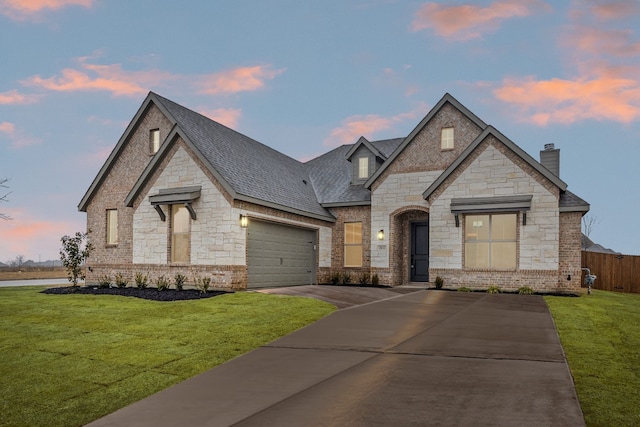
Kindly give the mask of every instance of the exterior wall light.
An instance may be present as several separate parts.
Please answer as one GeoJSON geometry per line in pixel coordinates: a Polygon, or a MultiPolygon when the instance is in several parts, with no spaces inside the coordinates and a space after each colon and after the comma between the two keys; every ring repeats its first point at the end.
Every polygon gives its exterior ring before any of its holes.
{"type": "Polygon", "coordinates": [[[240,214],[240,226],[243,228],[247,228],[248,226],[248,216],[246,215],[240,214]]]}
{"type": "Polygon", "coordinates": [[[380,240],[384,240],[384,230],[382,229],[378,231],[377,235],[377,239],[380,240]]]}

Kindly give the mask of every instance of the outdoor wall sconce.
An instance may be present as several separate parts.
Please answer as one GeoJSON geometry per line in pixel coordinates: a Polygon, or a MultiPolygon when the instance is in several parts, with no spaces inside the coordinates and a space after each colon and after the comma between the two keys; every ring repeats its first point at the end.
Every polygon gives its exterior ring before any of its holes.
{"type": "Polygon", "coordinates": [[[378,231],[377,235],[377,239],[380,240],[384,240],[384,230],[382,229],[378,231]]]}
{"type": "Polygon", "coordinates": [[[247,228],[248,226],[248,218],[246,215],[240,214],[240,226],[243,228],[247,228]]]}

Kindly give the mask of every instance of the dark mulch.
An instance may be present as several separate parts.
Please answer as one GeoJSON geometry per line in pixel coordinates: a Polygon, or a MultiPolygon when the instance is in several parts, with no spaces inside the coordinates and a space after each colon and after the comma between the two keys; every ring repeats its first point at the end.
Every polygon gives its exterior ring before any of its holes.
{"type": "Polygon", "coordinates": [[[49,288],[41,292],[47,294],[56,294],[60,295],[77,294],[113,295],[142,298],[143,299],[158,301],[176,301],[209,298],[228,293],[232,293],[232,291],[208,291],[204,293],[194,289],[180,290],[171,289],[158,292],[157,288],[138,289],[133,287],[121,288],[114,287],[110,288],[101,288],[89,286],[80,286],[76,287],[68,286],[63,287],[49,288]]]}

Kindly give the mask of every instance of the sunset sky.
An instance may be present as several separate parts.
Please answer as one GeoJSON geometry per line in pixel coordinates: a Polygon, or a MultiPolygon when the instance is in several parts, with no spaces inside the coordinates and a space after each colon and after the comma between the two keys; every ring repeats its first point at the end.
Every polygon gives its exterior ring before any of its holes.
{"type": "Polygon", "coordinates": [[[10,221],[0,220],[0,262],[20,256],[35,260],[57,259],[61,236],[86,230],[86,216],[77,210],[78,203],[150,89],[210,117],[299,160],[307,160],[340,145],[353,143],[362,135],[370,140],[406,136],[447,91],[486,122],[493,125],[536,159],[547,142],[561,149],[561,177],[572,191],[591,203],[591,214],[598,222],[590,238],[623,254],[640,254],[640,1],[565,1],[513,0],[433,2],[390,0],[264,0],[175,1],[157,0],[0,0],[0,178],[9,178],[9,188],[0,188],[0,196],[10,192],[0,211],[14,218],[10,221]]]}

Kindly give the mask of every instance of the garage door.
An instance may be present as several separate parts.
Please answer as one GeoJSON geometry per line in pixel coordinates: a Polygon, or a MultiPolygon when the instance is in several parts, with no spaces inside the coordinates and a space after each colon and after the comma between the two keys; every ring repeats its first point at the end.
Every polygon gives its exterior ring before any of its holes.
{"type": "Polygon", "coordinates": [[[300,285],[306,285],[315,283],[315,261],[316,231],[252,219],[249,223],[247,240],[248,288],[300,285]]]}

